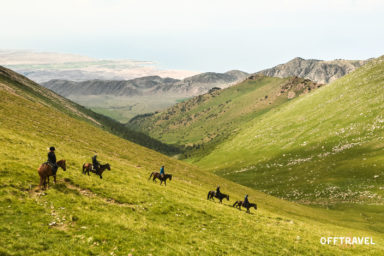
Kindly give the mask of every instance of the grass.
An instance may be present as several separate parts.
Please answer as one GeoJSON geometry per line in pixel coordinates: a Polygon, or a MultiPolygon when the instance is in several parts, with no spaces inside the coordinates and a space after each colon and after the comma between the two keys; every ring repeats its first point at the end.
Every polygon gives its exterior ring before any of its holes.
{"type": "Polygon", "coordinates": [[[64,113],[79,120],[83,120],[91,124],[102,128],[107,131],[119,136],[123,138],[166,154],[171,155],[177,154],[180,150],[175,147],[167,145],[140,132],[135,131],[126,127],[121,123],[106,116],[94,112],[86,108],[68,100],[49,90],[20,75],[0,66],[0,82],[4,83],[7,86],[8,90],[19,90],[24,96],[34,100],[39,100],[64,113]]]}
{"type": "Polygon", "coordinates": [[[218,143],[219,144],[233,136],[241,125],[248,122],[256,117],[265,113],[276,107],[289,101],[288,92],[281,93],[282,87],[289,84],[293,85],[293,89],[288,90],[299,94],[305,90],[297,85],[314,85],[312,83],[303,79],[297,79],[289,78],[285,79],[260,76],[254,80],[247,80],[235,86],[196,97],[176,105],[155,115],[132,119],[127,125],[131,128],[141,131],[151,136],[168,144],[172,144],[186,147],[185,157],[200,157],[204,156],[214,149],[218,143]]]}
{"type": "Polygon", "coordinates": [[[127,96],[99,95],[93,95],[79,96],[71,95],[67,98],[89,108],[98,113],[112,118],[122,123],[127,123],[129,120],[138,115],[157,111],[165,109],[179,102],[184,102],[184,98],[180,99],[180,96],[174,95],[162,95],[160,98],[158,95],[152,96],[127,96]]]}
{"type": "Polygon", "coordinates": [[[384,253],[384,240],[381,233],[369,228],[369,221],[360,216],[350,216],[323,209],[315,209],[278,199],[205,172],[196,167],[122,139],[84,121],[59,111],[43,98],[36,97],[18,87],[10,87],[8,83],[0,82],[0,211],[0,255],[170,255],[236,255],[241,254],[254,255],[378,255],[384,253]],[[47,146],[56,145],[58,159],[66,158],[68,167],[67,171],[58,170],[58,184],[52,186],[46,191],[36,191],[38,180],[37,167],[46,160],[47,146]],[[348,247],[321,245],[319,241],[321,236],[372,236],[377,245],[348,247]],[[83,162],[89,162],[94,150],[99,152],[99,161],[111,163],[112,170],[105,173],[103,181],[95,176],[86,176],[80,173],[83,162]],[[158,169],[163,163],[168,171],[176,177],[166,187],[146,181],[150,172],[158,169]],[[259,209],[251,214],[238,211],[230,206],[234,201],[242,198],[245,193],[250,194],[250,200],[258,203],[259,209]],[[205,200],[207,191],[213,189],[219,183],[223,191],[230,194],[230,202],[224,201],[223,205],[205,200]]]}
{"type": "Polygon", "coordinates": [[[197,161],[198,166],[214,171],[218,174],[241,184],[267,192],[273,195],[307,204],[345,207],[338,204],[363,205],[375,209],[372,214],[379,214],[377,219],[384,217],[381,213],[384,205],[384,157],[383,152],[384,118],[383,113],[384,91],[384,69],[383,56],[350,74],[310,94],[296,99],[253,120],[244,126],[236,136],[220,145],[210,154],[197,161]]]}

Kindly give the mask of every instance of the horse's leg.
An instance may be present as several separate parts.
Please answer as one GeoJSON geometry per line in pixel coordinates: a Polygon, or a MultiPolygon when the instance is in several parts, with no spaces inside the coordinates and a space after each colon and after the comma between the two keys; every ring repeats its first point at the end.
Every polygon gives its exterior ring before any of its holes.
{"type": "Polygon", "coordinates": [[[166,187],[166,178],[164,181],[166,187]]]}
{"type": "Polygon", "coordinates": [[[54,184],[56,184],[56,175],[52,176],[54,177],[54,184]]]}
{"type": "Polygon", "coordinates": [[[41,190],[41,186],[43,185],[43,179],[41,175],[40,177],[39,190],[41,190]]]}

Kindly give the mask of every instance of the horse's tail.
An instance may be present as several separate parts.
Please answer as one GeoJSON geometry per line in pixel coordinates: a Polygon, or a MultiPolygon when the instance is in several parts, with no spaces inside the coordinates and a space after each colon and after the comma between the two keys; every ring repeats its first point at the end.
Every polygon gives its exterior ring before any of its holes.
{"type": "Polygon", "coordinates": [[[211,191],[209,191],[207,196],[207,200],[209,200],[210,195],[211,191]]]}
{"type": "Polygon", "coordinates": [[[82,167],[82,171],[84,174],[85,166],[85,162],[82,167]]]}
{"type": "Polygon", "coordinates": [[[152,172],[149,177],[148,179],[149,181],[154,174],[153,172],[152,172]]]}

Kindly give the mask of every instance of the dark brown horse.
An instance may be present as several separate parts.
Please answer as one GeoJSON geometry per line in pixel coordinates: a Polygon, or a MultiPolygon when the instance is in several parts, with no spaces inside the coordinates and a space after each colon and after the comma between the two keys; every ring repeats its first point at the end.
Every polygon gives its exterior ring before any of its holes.
{"type": "Polygon", "coordinates": [[[108,163],[100,166],[97,171],[93,170],[93,165],[90,163],[84,163],[82,169],[82,173],[90,175],[89,172],[91,172],[95,173],[95,174],[100,176],[101,180],[102,178],[102,174],[106,169],[111,170],[110,165],[108,163]]]}
{"type": "Polygon", "coordinates": [[[241,210],[241,206],[245,207],[246,209],[247,207],[247,212],[251,212],[248,210],[253,207],[256,211],[257,209],[257,204],[251,203],[246,204],[248,205],[243,205],[243,201],[236,201],[233,205],[233,207],[235,207],[239,209],[240,210],[241,210]]]}
{"type": "Polygon", "coordinates": [[[158,179],[162,182],[160,184],[161,186],[164,181],[165,185],[166,187],[166,183],[167,179],[172,180],[172,174],[164,174],[164,177],[161,176],[160,173],[156,172],[152,172],[149,177],[148,180],[150,180],[152,176],[153,178],[153,182],[155,182],[157,178],[158,179]]]}
{"type": "Polygon", "coordinates": [[[84,163],[82,169],[82,173],[84,174],[88,174],[89,177],[90,173],[89,175],[90,172],[96,173],[95,172],[93,169],[93,164],[89,163],[84,163]]]}
{"type": "MultiPolygon", "coordinates": [[[[39,189],[41,189],[42,184],[43,185],[45,190],[49,182],[49,176],[53,176],[54,178],[54,182],[56,185],[56,173],[54,176],[52,170],[52,166],[48,163],[43,163],[38,169],[38,173],[40,177],[39,189]]],[[[61,160],[57,162],[58,167],[62,168],[65,172],[66,170],[66,160],[61,160]]]]}
{"type": "Polygon", "coordinates": [[[218,194],[214,191],[209,191],[207,196],[207,200],[214,200],[214,197],[220,200],[220,203],[222,203],[222,201],[225,197],[226,198],[228,202],[229,200],[229,195],[225,194],[222,193],[218,194]]]}

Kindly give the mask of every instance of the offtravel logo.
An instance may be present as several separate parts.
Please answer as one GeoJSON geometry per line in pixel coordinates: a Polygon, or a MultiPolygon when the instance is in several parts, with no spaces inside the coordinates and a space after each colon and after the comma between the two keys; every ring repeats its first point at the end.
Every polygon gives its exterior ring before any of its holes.
{"type": "Polygon", "coordinates": [[[329,245],[352,245],[350,246],[359,245],[375,245],[375,243],[373,241],[372,237],[321,237],[320,239],[320,243],[324,245],[328,244],[329,245]]]}

